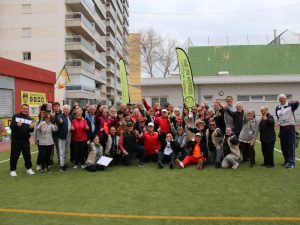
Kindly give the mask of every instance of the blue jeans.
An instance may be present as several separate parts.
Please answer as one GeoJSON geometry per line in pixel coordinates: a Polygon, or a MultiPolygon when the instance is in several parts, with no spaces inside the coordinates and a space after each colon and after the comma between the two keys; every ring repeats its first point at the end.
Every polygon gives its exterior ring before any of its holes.
{"type": "Polygon", "coordinates": [[[290,166],[294,166],[295,164],[295,138],[296,140],[295,126],[291,125],[287,126],[280,126],[280,140],[281,148],[284,159],[285,164],[287,164],[290,166]]]}

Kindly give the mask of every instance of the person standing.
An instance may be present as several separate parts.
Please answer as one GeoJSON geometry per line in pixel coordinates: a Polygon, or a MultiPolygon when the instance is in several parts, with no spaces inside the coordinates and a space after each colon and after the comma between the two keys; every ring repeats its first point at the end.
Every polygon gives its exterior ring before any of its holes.
{"type": "Polygon", "coordinates": [[[270,168],[274,167],[274,154],[273,156],[274,151],[274,147],[276,139],[275,130],[275,123],[274,118],[270,113],[269,115],[268,108],[264,106],[260,109],[262,117],[259,124],[260,139],[262,152],[264,159],[264,163],[260,165],[263,166],[267,166],[265,167],[270,168]]]}
{"type": "Polygon", "coordinates": [[[58,133],[57,131],[59,148],[60,164],[60,171],[62,172],[66,171],[67,167],[66,162],[67,164],[67,158],[70,151],[71,137],[71,121],[69,116],[70,110],[70,106],[68,105],[64,105],[63,108],[63,114],[59,115],[58,118],[58,133]]]}
{"type": "MultiPolygon", "coordinates": [[[[226,129],[228,127],[232,128],[233,131],[234,129],[235,128],[233,118],[227,113],[229,112],[225,110],[224,113],[224,120],[226,129]]],[[[233,97],[231,96],[227,96],[226,98],[226,102],[229,110],[232,112],[236,112],[236,107],[233,101],[233,97]]]]}
{"type": "MultiPolygon", "coordinates": [[[[59,102],[55,102],[53,105],[52,122],[52,124],[57,125],[58,123],[58,119],[57,121],[58,116],[62,114],[62,111],[60,109],[60,104],[59,102]]],[[[54,132],[53,134],[53,138],[54,146],[55,147],[58,160],[58,165],[59,163],[59,152],[58,139],[57,132],[54,132]]],[[[53,163],[54,155],[54,147],[53,149],[51,153],[50,159],[50,163],[54,164],[53,163]]]]}
{"type": "Polygon", "coordinates": [[[154,131],[154,124],[151,122],[150,122],[147,127],[147,131],[143,132],[142,137],[143,143],[144,141],[145,156],[145,160],[146,162],[150,160],[157,162],[158,158],[158,156],[157,152],[160,150],[161,146],[158,133],[154,131]]]}
{"type": "Polygon", "coordinates": [[[11,122],[10,129],[12,130],[11,137],[11,143],[10,166],[10,176],[14,177],[17,176],[16,170],[17,166],[17,162],[19,158],[21,151],[25,162],[26,173],[29,175],[33,175],[35,174],[32,169],[32,166],[30,150],[30,143],[29,139],[30,137],[30,133],[34,131],[34,125],[31,118],[29,116],[29,105],[23,103],[22,107],[21,112],[18,114],[13,115],[11,122]]]}
{"type": "Polygon", "coordinates": [[[52,119],[50,114],[46,114],[44,117],[44,121],[43,121],[38,125],[37,130],[38,132],[39,130],[39,147],[40,149],[41,173],[44,174],[50,171],[49,168],[50,163],[50,159],[54,144],[52,136],[53,132],[57,131],[57,126],[51,123],[51,119],[52,119]]]}
{"type": "Polygon", "coordinates": [[[98,125],[96,119],[96,105],[89,105],[87,109],[88,113],[85,114],[85,119],[87,122],[90,129],[89,130],[88,134],[88,138],[90,141],[97,135],[98,131],[98,125]]]}
{"type": "Polygon", "coordinates": [[[72,139],[74,151],[74,159],[75,163],[73,168],[76,169],[78,168],[80,163],[82,169],[86,168],[85,167],[85,156],[86,158],[88,136],[87,134],[89,130],[89,127],[87,121],[82,117],[82,113],[83,114],[81,109],[79,109],[76,113],[76,117],[72,122],[72,128],[71,126],[72,134],[72,139]]]}
{"type": "Polygon", "coordinates": [[[276,115],[278,119],[280,128],[280,140],[281,148],[284,159],[284,166],[287,168],[291,169],[295,167],[295,146],[296,134],[295,127],[296,123],[295,119],[294,112],[299,106],[299,102],[292,99],[289,103],[285,94],[280,94],[279,96],[279,100],[280,104],[276,108],[276,115]]]}

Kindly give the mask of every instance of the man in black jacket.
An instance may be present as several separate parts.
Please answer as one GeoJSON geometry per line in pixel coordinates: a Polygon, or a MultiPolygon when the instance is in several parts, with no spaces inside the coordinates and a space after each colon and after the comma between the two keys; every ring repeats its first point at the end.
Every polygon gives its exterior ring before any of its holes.
{"type": "Polygon", "coordinates": [[[11,124],[10,127],[12,131],[11,136],[11,144],[10,167],[10,176],[14,177],[17,176],[16,169],[18,161],[21,151],[25,162],[26,172],[28,175],[32,175],[36,174],[31,170],[32,166],[30,150],[30,142],[29,140],[30,136],[30,132],[33,132],[34,128],[34,125],[31,118],[28,116],[29,112],[29,107],[27,104],[23,104],[22,107],[21,111],[19,114],[15,114],[12,118],[11,124]]]}
{"type": "Polygon", "coordinates": [[[167,133],[169,134],[166,134],[166,138],[164,142],[162,142],[160,150],[158,153],[158,162],[157,164],[160,169],[164,168],[163,167],[163,162],[166,161],[170,162],[169,164],[169,168],[172,169],[174,168],[176,156],[178,149],[179,146],[178,145],[173,139],[173,137],[171,133],[167,133]]]}

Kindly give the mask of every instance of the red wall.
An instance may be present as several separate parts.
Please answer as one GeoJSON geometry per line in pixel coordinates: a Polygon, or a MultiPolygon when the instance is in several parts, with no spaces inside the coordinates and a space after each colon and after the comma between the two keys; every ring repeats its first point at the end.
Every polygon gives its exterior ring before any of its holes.
{"type": "Polygon", "coordinates": [[[46,95],[47,102],[54,102],[54,91],[53,84],[46,83],[42,83],[37,81],[27,80],[25,79],[15,78],[15,113],[16,113],[20,111],[21,103],[21,91],[38,92],[47,94],[46,95]]]}

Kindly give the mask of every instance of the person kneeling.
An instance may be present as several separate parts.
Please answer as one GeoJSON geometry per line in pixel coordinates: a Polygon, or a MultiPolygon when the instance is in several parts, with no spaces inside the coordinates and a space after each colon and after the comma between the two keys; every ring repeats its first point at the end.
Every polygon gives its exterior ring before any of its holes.
{"type": "Polygon", "coordinates": [[[165,141],[163,142],[159,151],[158,152],[158,162],[157,164],[160,169],[164,168],[163,167],[163,162],[169,162],[169,168],[172,169],[174,168],[176,153],[178,148],[176,143],[173,139],[173,137],[171,133],[167,133],[165,141]]]}
{"type": "Polygon", "coordinates": [[[95,136],[92,140],[92,142],[89,147],[89,152],[88,157],[86,161],[86,170],[90,171],[91,172],[95,172],[98,170],[104,170],[105,168],[104,166],[100,165],[97,164],[97,162],[103,155],[103,149],[100,143],[99,137],[97,136],[95,136]]]}
{"type": "Polygon", "coordinates": [[[190,153],[189,155],[185,157],[183,161],[179,161],[177,158],[175,162],[176,163],[176,167],[183,169],[184,168],[188,165],[191,164],[197,164],[197,165],[196,169],[200,170],[203,168],[203,164],[207,161],[207,152],[203,152],[205,151],[205,148],[201,148],[201,140],[202,136],[201,133],[196,133],[195,137],[195,141],[192,141],[194,140],[188,142],[188,146],[190,147],[190,153]],[[204,151],[201,150],[203,149],[204,151]]]}
{"type": "Polygon", "coordinates": [[[223,140],[222,147],[223,145],[223,150],[225,157],[222,162],[221,166],[223,167],[221,168],[227,168],[232,167],[232,169],[237,169],[239,165],[238,160],[239,162],[240,154],[240,150],[238,146],[239,141],[238,140],[237,136],[233,134],[232,129],[228,127],[227,129],[226,127],[226,134],[223,140]]]}

